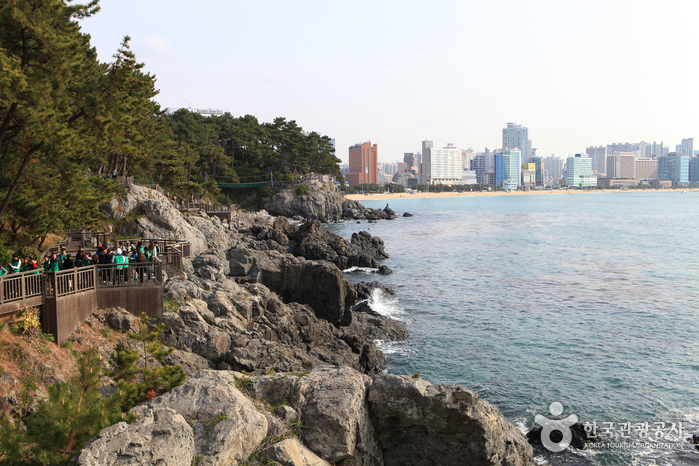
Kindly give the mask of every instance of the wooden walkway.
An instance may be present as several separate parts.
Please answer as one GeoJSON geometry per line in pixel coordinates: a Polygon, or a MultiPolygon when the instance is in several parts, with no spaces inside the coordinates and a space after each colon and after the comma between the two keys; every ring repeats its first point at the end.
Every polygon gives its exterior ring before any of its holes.
{"type": "MultiPolygon", "coordinates": [[[[87,317],[100,308],[122,307],[137,316],[145,313],[151,317],[163,313],[163,293],[164,271],[169,277],[182,273],[182,259],[190,256],[190,244],[185,242],[158,239],[158,244],[163,247],[161,255],[152,262],[146,263],[112,264],[101,264],[55,272],[35,271],[6,275],[0,279],[0,319],[5,319],[28,307],[42,307],[42,327],[44,332],[53,334],[56,343],[61,344],[87,317]]],[[[65,244],[77,250],[77,232],[69,232],[65,244]]],[[[119,243],[107,239],[99,243],[117,247],[119,243]]],[[[81,233],[81,244],[85,243],[87,233],[81,233]]],[[[140,241],[151,241],[139,238],[140,241]]]]}

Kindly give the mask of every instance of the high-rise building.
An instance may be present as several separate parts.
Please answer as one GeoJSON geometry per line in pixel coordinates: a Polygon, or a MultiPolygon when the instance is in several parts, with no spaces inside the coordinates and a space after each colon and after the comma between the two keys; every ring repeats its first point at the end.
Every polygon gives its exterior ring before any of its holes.
{"type": "Polygon", "coordinates": [[[627,143],[616,143],[607,145],[607,157],[617,152],[625,152],[632,153],[634,144],[626,142],[627,143]]]}
{"type": "Polygon", "coordinates": [[[682,139],[680,147],[680,151],[682,155],[691,156],[689,157],[693,156],[693,138],[685,138],[687,139],[682,139]]]}
{"type": "Polygon", "coordinates": [[[553,185],[558,186],[558,181],[562,178],[563,172],[563,160],[553,154],[552,155],[544,159],[545,166],[550,178],[553,185]]]}
{"type": "Polygon", "coordinates": [[[635,170],[636,166],[636,158],[632,152],[617,152],[619,151],[607,155],[607,163],[606,178],[636,179],[636,174],[635,170]]]}
{"type": "Polygon", "coordinates": [[[426,173],[426,164],[427,150],[433,146],[433,141],[427,140],[423,140],[422,143],[421,160],[419,165],[419,175],[418,173],[419,184],[428,184],[426,173]]]}
{"type": "Polygon", "coordinates": [[[576,187],[581,188],[597,186],[597,177],[592,174],[592,159],[586,155],[579,154],[575,154],[575,156],[567,158],[566,167],[566,187],[576,187]]]}
{"type": "Polygon", "coordinates": [[[521,152],[517,150],[506,148],[495,151],[495,185],[501,185],[507,189],[513,189],[520,185],[521,177],[521,152]]]}
{"type": "Polygon", "coordinates": [[[520,150],[522,163],[528,163],[531,158],[531,150],[532,146],[531,141],[528,136],[528,128],[514,123],[507,123],[507,127],[502,129],[502,148],[516,149],[520,150]]]}
{"type": "Polygon", "coordinates": [[[690,158],[689,171],[689,183],[699,183],[699,157],[694,157],[690,158]]]}
{"type": "Polygon", "coordinates": [[[638,158],[651,158],[652,154],[652,145],[644,141],[640,141],[642,142],[633,145],[633,151],[634,155],[638,158]]]}
{"type": "Polygon", "coordinates": [[[645,180],[658,179],[658,159],[652,159],[644,158],[642,159],[636,159],[635,164],[635,179],[641,180],[645,180]]]}
{"type": "Polygon", "coordinates": [[[350,186],[356,186],[362,184],[373,184],[378,183],[378,149],[377,144],[371,144],[371,142],[357,143],[349,148],[349,173],[344,177],[350,186]]]}
{"type": "Polygon", "coordinates": [[[442,149],[431,147],[425,147],[423,143],[423,170],[426,182],[425,184],[461,184],[463,178],[462,174],[463,170],[462,166],[461,149],[456,148],[453,144],[448,144],[448,147],[442,149]]]}
{"type": "Polygon", "coordinates": [[[607,148],[604,146],[592,146],[587,148],[586,149],[586,154],[591,158],[592,162],[592,171],[602,174],[606,173],[606,166],[607,148]]]}
{"type": "Polygon", "coordinates": [[[689,171],[690,157],[676,152],[664,156],[658,157],[658,175],[660,180],[670,180],[673,182],[673,186],[685,184],[689,182],[689,171]]]}
{"type": "Polygon", "coordinates": [[[463,149],[462,152],[462,168],[465,170],[470,170],[471,166],[471,162],[475,156],[475,152],[470,148],[468,149],[463,149]]]}
{"type": "Polygon", "coordinates": [[[535,181],[537,186],[543,186],[547,184],[547,181],[545,175],[545,163],[543,158],[538,156],[533,156],[532,161],[535,166],[535,174],[536,178],[535,181]]]}

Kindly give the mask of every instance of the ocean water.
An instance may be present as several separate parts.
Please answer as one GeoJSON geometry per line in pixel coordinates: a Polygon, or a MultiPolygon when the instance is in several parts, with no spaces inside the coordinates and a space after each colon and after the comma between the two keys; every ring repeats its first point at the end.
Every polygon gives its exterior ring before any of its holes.
{"type": "Polygon", "coordinates": [[[462,383],[499,408],[507,418],[525,432],[534,425],[535,414],[555,419],[572,415],[609,435],[605,441],[616,443],[589,450],[552,453],[542,447],[534,449],[537,463],[556,465],[666,465],[699,464],[699,453],[684,439],[699,431],[699,192],[624,193],[584,193],[378,200],[361,202],[367,207],[382,208],[387,204],[399,214],[408,211],[416,216],[392,221],[334,224],[327,227],[346,238],[363,229],[384,239],[390,258],[382,262],[395,271],[388,276],[346,273],[350,281],[377,280],[396,290],[398,298],[375,297],[381,312],[403,321],[412,333],[406,342],[378,342],[388,359],[388,372],[420,376],[434,383],[462,383]],[[557,418],[548,411],[552,402],[562,403],[565,412],[557,418]]]}

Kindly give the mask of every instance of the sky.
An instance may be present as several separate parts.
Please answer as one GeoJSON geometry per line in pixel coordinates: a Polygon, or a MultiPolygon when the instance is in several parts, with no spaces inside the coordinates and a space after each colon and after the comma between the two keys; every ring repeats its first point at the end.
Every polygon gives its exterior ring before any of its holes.
{"type": "Polygon", "coordinates": [[[377,144],[380,162],[402,161],[403,152],[419,152],[423,139],[433,140],[436,148],[450,144],[479,151],[500,148],[506,122],[526,125],[537,155],[566,157],[592,146],[620,142],[661,141],[673,151],[683,138],[694,137],[699,124],[699,60],[698,1],[596,0],[363,1],[187,0],[100,0],[101,12],[80,22],[83,32],[89,33],[102,61],[111,61],[125,34],[131,36],[131,47],[147,72],[157,76],[158,100],[162,107],[218,108],[237,116],[253,115],[265,123],[282,116],[305,128],[336,139],[337,156],[347,162],[349,145],[369,141],[377,144]]]}

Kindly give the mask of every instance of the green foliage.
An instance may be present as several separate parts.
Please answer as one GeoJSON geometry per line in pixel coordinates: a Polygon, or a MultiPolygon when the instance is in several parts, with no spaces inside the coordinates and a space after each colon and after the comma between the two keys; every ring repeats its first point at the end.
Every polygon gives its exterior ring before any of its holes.
{"type": "Polygon", "coordinates": [[[266,375],[271,375],[275,373],[274,367],[270,366],[270,368],[266,371],[266,375]]]}
{"type": "Polygon", "coordinates": [[[132,381],[139,371],[135,364],[139,357],[138,351],[130,350],[126,350],[123,345],[120,343],[115,346],[115,352],[110,357],[110,362],[113,368],[110,375],[117,380],[132,381]]]}
{"type": "Polygon", "coordinates": [[[164,311],[165,313],[172,312],[177,312],[179,308],[180,307],[178,302],[170,299],[165,296],[163,298],[163,305],[164,311]]]}
{"type": "Polygon", "coordinates": [[[227,418],[225,413],[221,413],[214,418],[206,422],[205,423],[205,429],[208,431],[212,431],[218,423],[227,418]]]}
{"type": "Polygon", "coordinates": [[[413,374],[412,377],[413,379],[417,379],[420,378],[420,374],[417,372],[413,374]]]}
{"type": "Polygon", "coordinates": [[[66,340],[61,344],[61,348],[68,350],[71,350],[72,348],[72,341],[70,340],[66,340]]]}
{"type": "Polygon", "coordinates": [[[302,196],[306,194],[308,190],[308,187],[305,185],[299,185],[296,189],[296,195],[298,196],[302,196]]]}
{"type": "Polygon", "coordinates": [[[248,377],[243,377],[241,378],[235,377],[235,385],[237,389],[244,393],[251,394],[252,392],[252,379],[248,377]]]}
{"type": "Polygon", "coordinates": [[[268,186],[264,186],[259,188],[258,187],[257,193],[259,197],[266,198],[272,197],[276,192],[272,187],[268,186]]]}
{"type": "Polygon", "coordinates": [[[38,336],[41,332],[40,310],[35,307],[30,307],[22,310],[17,313],[16,316],[17,321],[10,327],[13,332],[19,334],[32,338],[38,336]]]}
{"type": "Polygon", "coordinates": [[[17,249],[16,253],[21,260],[27,257],[30,259],[35,259],[38,263],[41,259],[41,252],[35,248],[31,247],[25,247],[27,246],[17,249]]]}
{"type": "Polygon", "coordinates": [[[140,358],[139,353],[134,350],[126,350],[120,343],[115,349],[115,355],[112,356],[111,361],[114,368],[112,374],[118,381],[118,395],[123,410],[127,410],[136,404],[154,397],[156,393],[168,391],[181,384],[186,380],[186,375],[179,366],[148,367],[149,360],[154,359],[162,363],[165,357],[174,350],[164,348],[159,338],[164,329],[164,323],[152,330],[147,326],[148,318],[144,313],[141,317],[141,328],[138,334],[129,332],[129,337],[141,342],[143,354],[142,364],[143,368],[140,379],[136,382],[135,377],[139,373],[139,369],[136,365],[140,358]]]}
{"type": "Polygon", "coordinates": [[[20,419],[12,419],[6,414],[0,415],[0,450],[4,451],[6,464],[66,464],[74,454],[81,449],[84,444],[102,429],[118,421],[124,419],[116,397],[103,398],[99,393],[101,375],[99,355],[97,349],[90,349],[78,358],[78,374],[74,375],[68,382],[59,386],[47,386],[48,399],[39,401],[35,413],[26,418],[23,429],[20,419]]]}

